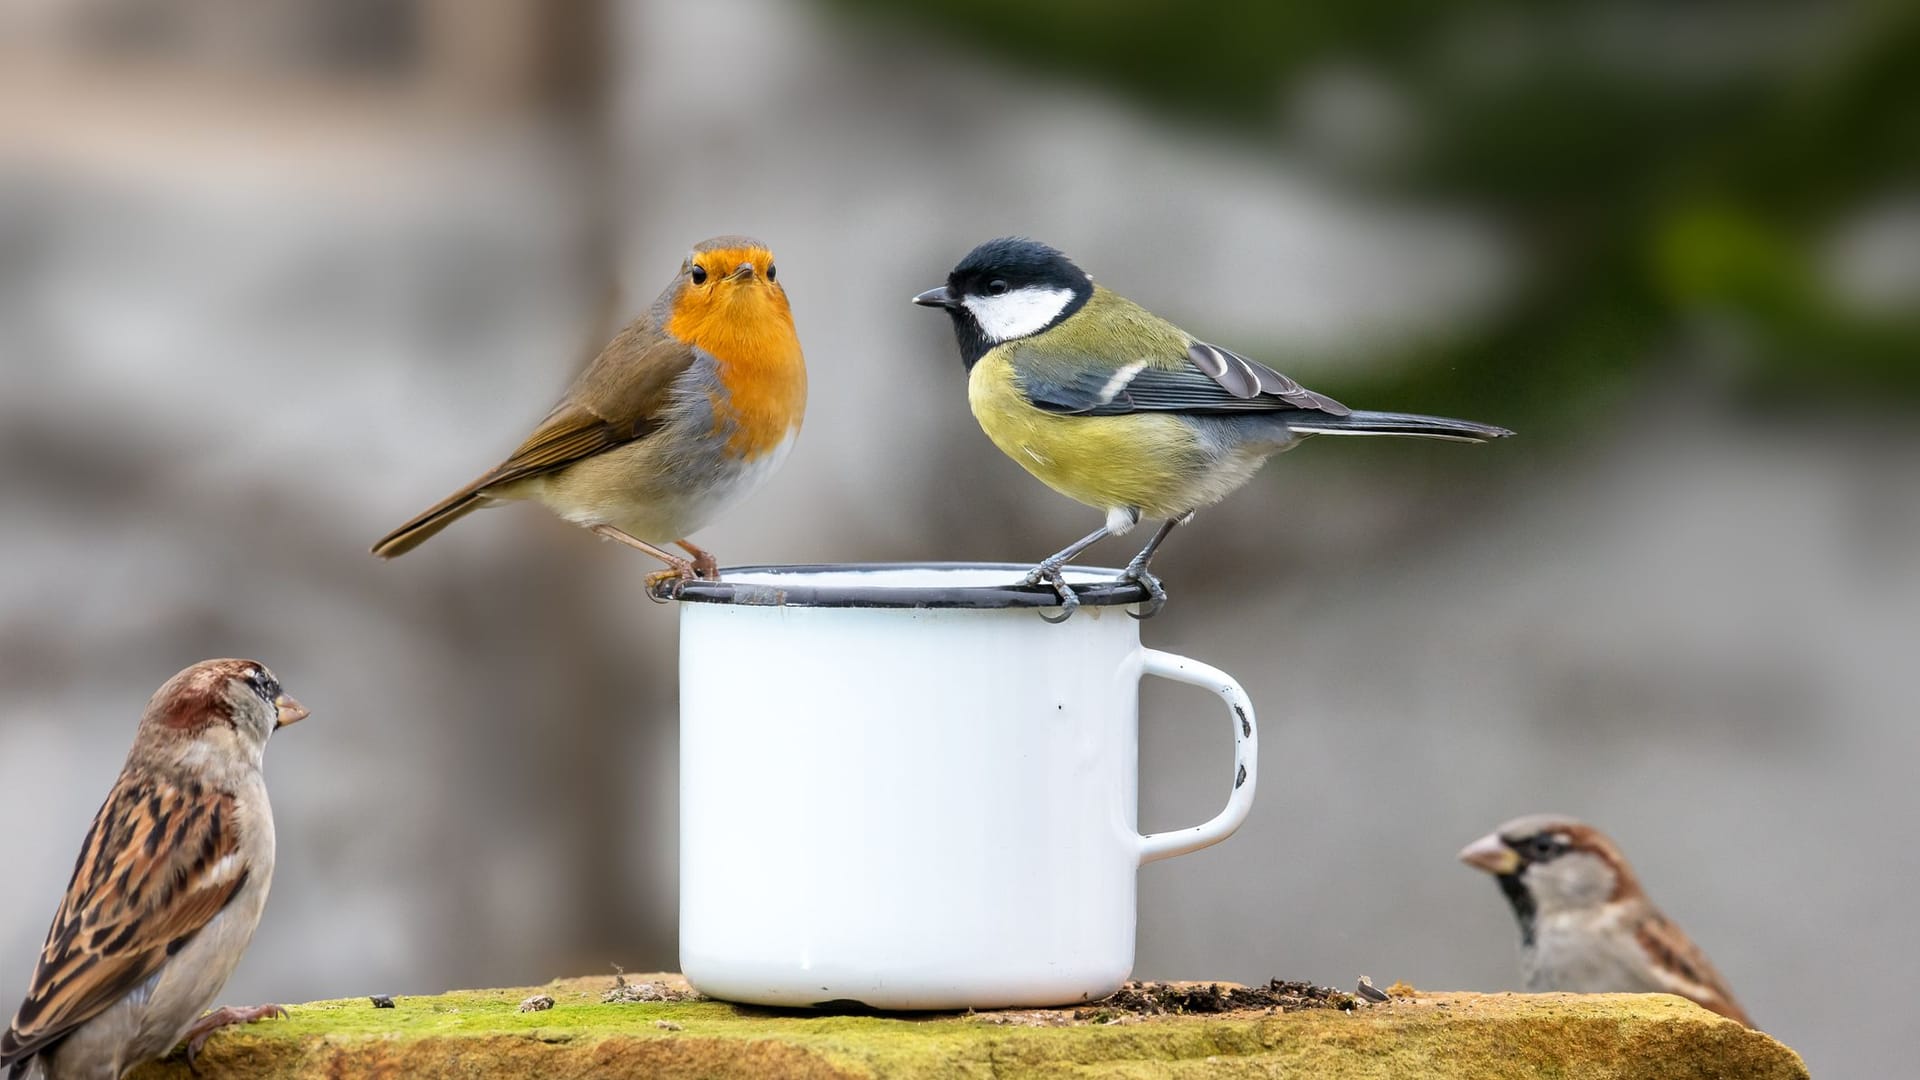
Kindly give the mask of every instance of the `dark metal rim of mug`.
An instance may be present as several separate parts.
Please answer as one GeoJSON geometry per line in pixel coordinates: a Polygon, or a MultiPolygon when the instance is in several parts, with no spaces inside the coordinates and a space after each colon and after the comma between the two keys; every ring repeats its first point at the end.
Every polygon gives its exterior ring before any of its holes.
{"type": "MultiPolygon", "coordinates": [[[[690,603],[825,608],[943,609],[1034,609],[1058,607],[1061,599],[1048,584],[1028,585],[1023,581],[1030,565],[1009,563],[921,562],[913,563],[872,563],[763,565],[721,568],[719,581],[667,579],[656,584],[650,591],[655,599],[690,603]],[[826,573],[859,573],[916,570],[977,570],[1007,573],[1006,584],[917,587],[754,583],[728,581],[728,575],[757,574],[805,576],[826,573]]],[[[1105,580],[1069,583],[1082,605],[1097,608],[1145,603],[1150,597],[1139,583],[1119,579],[1119,569],[1068,565],[1067,573],[1097,576],[1105,580]]]]}

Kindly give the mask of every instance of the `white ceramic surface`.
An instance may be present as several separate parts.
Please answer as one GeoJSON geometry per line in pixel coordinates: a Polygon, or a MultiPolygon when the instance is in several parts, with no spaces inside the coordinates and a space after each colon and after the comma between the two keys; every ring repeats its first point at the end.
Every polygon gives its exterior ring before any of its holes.
{"type": "MultiPolygon", "coordinates": [[[[1144,863],[1206,847],[1230,835],[1250,810],[1256,783],[1257,731],[1251,704],[1233,678],[1205,664],[1140,646],[1138,624],[1122,607],[1086,607],[1065,624],[1048,625],[1033,610],[806,607],[686,602],[681,605],[681,966],[692,985],[713,997],[787,1007],[852,1002],[883,1009],[954,1009],[1067,1004],[1106,996],[1127,978],[1134,959],[1136,870],[1144,863]],[[1137,833],[1138,680],[1144,673],[1191,683],[1223,698],[1236,743],[1226,808],[1200,826],[1146,836],[1137,833]]],[[[1007,584],[1007,568],[944,568],[728,574],[728,583],[944,589],[1007,584]]]]}

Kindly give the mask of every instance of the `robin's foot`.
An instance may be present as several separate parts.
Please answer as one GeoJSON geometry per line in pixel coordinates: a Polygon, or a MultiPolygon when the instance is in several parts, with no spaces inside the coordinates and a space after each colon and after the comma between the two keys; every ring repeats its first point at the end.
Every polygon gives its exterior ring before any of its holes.
{"type": "Polygon", "coordinates": [[[1139,606],[1139,610],[1128,613],[1138,620],[1150,619],[1161,612],[1167,602],[1167,594],[1159,579],[1148,571],[1144,565],[1130,565],[1119,575],[1119,580],[1136,582],[1147,591],[1149,598],[1147,602],[1139,606]]]}
{"type": "Polygon", "coordinates": [[[270,1018],[285,1018],[288,1014],[284,1007],[275,1003],[250,1007],[223,1007],[205,1015],[193,1024],[185,1034],[186,1058],[191,1070],[197,1075],[199,1071],[197,1059],[207,1040],[214,1031],[232,1025],[253,1023],[270,1018]]]}
{"type": "MultiPolygon", "coordinates": [[[[646,594],[657,603],[666,603],[678,597],[678,585],[664,597],[659,590],[660,586],[669,581],[682,582],[700,577],[696,563],[641,540],[613,526],[603,524],[591,527],[591,531],[606,538],[643,552],[665,563],[671,569],[650,574],[645,581],[646,594]]],[[[710,566],[713,556],[680,542],[682,546],[705,556],[710,566]]]]}
{"type": "Polygon", "coordinates": [[[695,545],[686,540],[682,539],[674,542],[689,554],[698,577],[707,580],[719,580],[718,565],[716,557],[710,552],[695,545]]]}
{"type": "Polygon", "coordinates": [[[1080,604],[1078,597],[1064,580],[1063,563],[1050,558],[1035,566],[1026,576],[1025,583],[1029,585],[1049,584],[1060,598],[1061,610],[1059,615],[1052,616],[1040,611],[1040,617],[1051,623],[1061,623],[1072,617],[1080,604]]]}
{"type": "Polygon", "coordinates": [[[699,579],[699,574],[694,563],[680,558],[670,561],[671,568],[649,574],[646,580],[646,593],[658,603],[665,603],[678,598],[682,586],[685,582],[699,579]]]}

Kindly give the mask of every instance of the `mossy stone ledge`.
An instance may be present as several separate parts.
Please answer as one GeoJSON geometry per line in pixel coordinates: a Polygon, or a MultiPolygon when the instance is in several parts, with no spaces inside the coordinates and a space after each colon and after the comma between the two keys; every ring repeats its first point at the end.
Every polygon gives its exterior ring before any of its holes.
{"type": "MultiPolygon", "coordinates": [[[[487,1080],[645,1077],[952,1078],[995,1077],[1312,1077],[1327,1080],[1511,1077],[1788,1080],[1809,1075],[1798,1056],[1776,1040],[1666,995],[1544,995],[1408,992],[1376,1004],[1336,995],[1295,1012],[1272,1006],[1199,1013],[1161,1012],[1161,1007],[1192,1008],[1184,995],[1134,994],[1132,1005],[1099,1003],[1074,1009],[919,1015],[829,1015],[738,1006],[697,997],[677,975],[568,978],[542,987],[455,992],[429,997],[395,997],[393,1008],[376,1008],[367,997],[293,1005],[290,1017],[216,1033],[200,1057],[202,1080],[322,1080],[454,1077],[487,1080]]],[[[178,1057],[136,1070],[134,1080],[186,1080],[192,1073],[178,1057]]]]}

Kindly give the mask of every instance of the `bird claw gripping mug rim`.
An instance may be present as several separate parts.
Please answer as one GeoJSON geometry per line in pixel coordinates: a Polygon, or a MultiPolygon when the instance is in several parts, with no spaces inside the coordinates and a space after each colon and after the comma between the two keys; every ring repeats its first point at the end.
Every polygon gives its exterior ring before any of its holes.
{"type": "MultiPolygon", "coordinates": [[[[1025,580],[1032,567],[1026,564],[929,561],[916,563],[874,563],[759,565],[722,568],[718,580],[676,580],[651,583],[646,592],[653,601],[756,606],[856,608],[987,609],[1013,608],[1058,609],[1062,601],[1053,586],[1044,581],[1030,584],[1025,580]],[[780,585],[732,579],[769,575],[868,574],[921,571],[939,572],[963,570],[1005,572],[1005,582],[946,586],[780,585]]],[[[1151,606],[1155,598],[1150,588],[1112,568],[1067,565],[1060,569],[1081,607],[1151,606]]]]}

